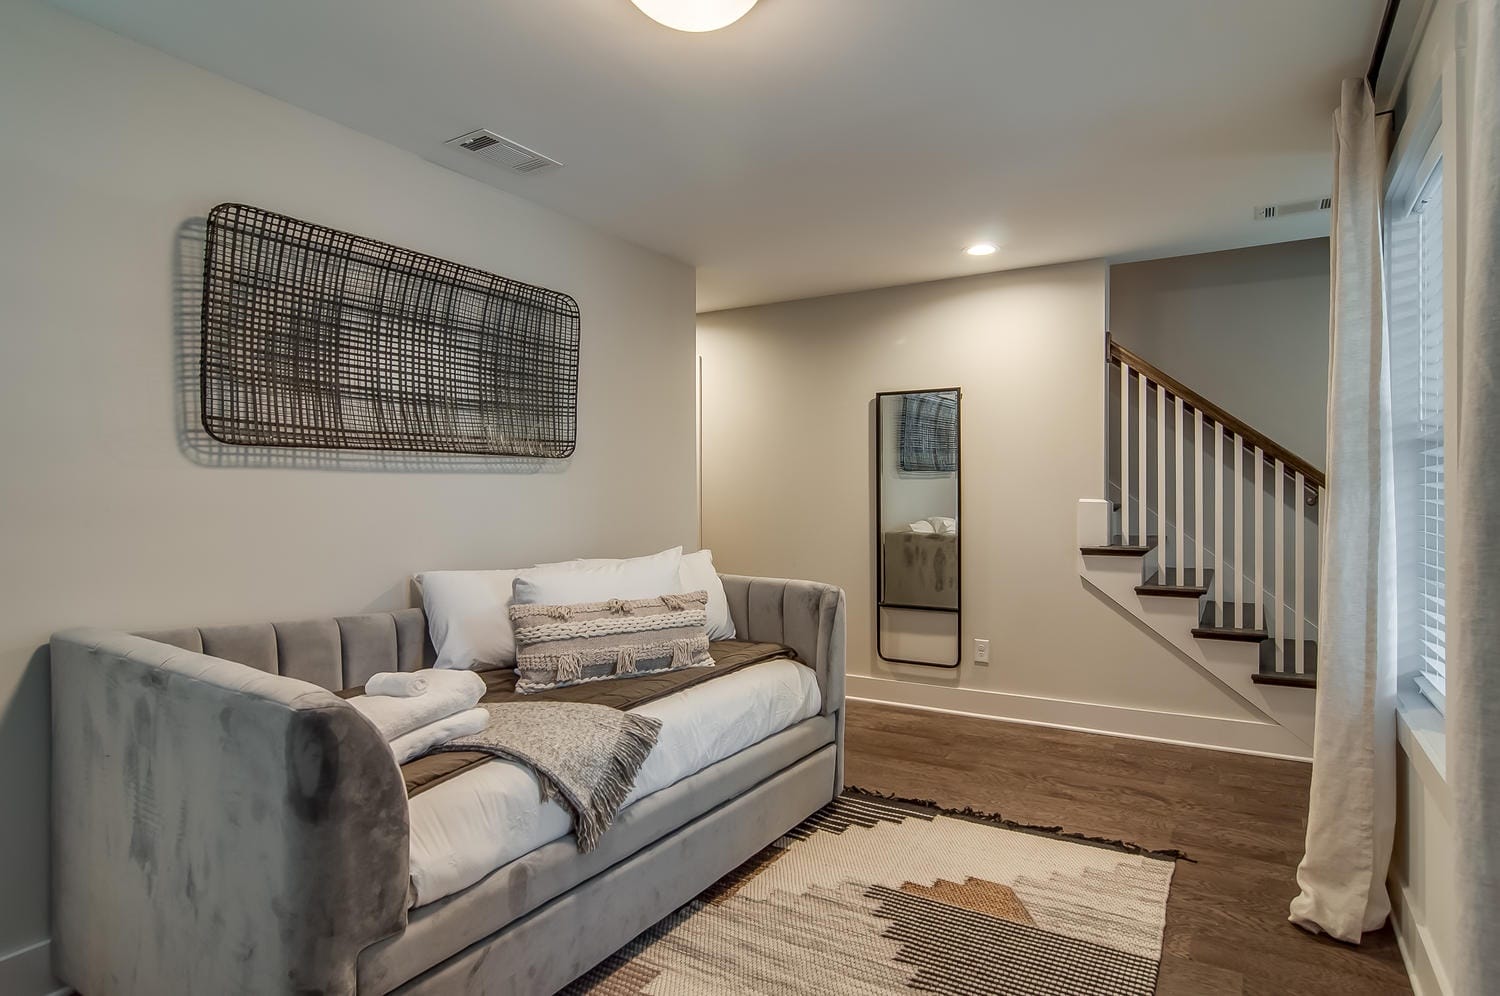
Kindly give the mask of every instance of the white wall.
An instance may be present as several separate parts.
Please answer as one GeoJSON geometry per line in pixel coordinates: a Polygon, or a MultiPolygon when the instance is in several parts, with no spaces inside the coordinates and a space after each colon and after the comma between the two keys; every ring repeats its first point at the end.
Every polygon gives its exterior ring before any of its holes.
{"type": "Polygon", "coordinates": [[[1402,696],[1397,777],[1397,802],[1399,818],[1388,882],[1393,906],[1392,918],[1417,996],[1448,996],[1455,993],[1451,982],[1455,952],[1456,906],[1456,875],[1453,798],[1446,781],[1447,769],[1442,717],[1412,692],[1402,696]]]}
{"type": "MultiPolygon", "coordinates": [[[[64,15],[25,0],[0,12],[0,507],[0,757],[0,896],[0,958],[47,936],[48,635],[77,624],[137,628],[305,617],[408,605],[408,574],[425,568],[514,565],[581,554],[645,552],[696,538],[693,270],[64,15]],[[583,312],[578,451],[565,465],[538,472],[501,464],[478,468],[461,462],[326,460],[322,469],[297,456],[249,459],[251,466],[209,467],[178,447],[174,270],[180,227],[225,199],[248,202],[569,292],[583,312]]],[[[0,992],[36,992],[46,950],[0,962],[0,992]]]]}
{"type": "Polygon", "coordinates": [[[1099,261],[973,277],[701,315],[698,340],[703,364],[703,530],[722,570],[814,578],[842,585],[848,593],[850,692],[1020,718],[1071,715],[1074,725],[1168,736],[1191,716],[1207,742],[1219,725],[1251,718],[1239,700],[1158,642],[1084,585],[1077,570],[1076,501],[1101,494],[1104,486],[1104,370],[1106,267],[1099,261]],[[962,387],[963,666],[955,672],[887,664],[874,659],[874,394],[881,390],[962,387]],[[992,665],[973,665],[971,640],[992,639],[992,665]]]}
{"type": "Polygon", "coordinates": [[[1118,265],[1110,270],[1109,329],[1118,342],[1316,466],[1324,468],[1328,358],[1328,325],[1330,282],[1328,239],[1309,240],[1118,265]]]}

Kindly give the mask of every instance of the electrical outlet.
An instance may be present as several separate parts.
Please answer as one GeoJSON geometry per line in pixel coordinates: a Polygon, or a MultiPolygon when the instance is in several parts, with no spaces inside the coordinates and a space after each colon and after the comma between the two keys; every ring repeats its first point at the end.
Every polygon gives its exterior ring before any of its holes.
{"type": "Polygon", "coordinates": [[[974,663],[982,665],[988,665],[990,661],[990,641],[987,639],[974,639],[974,663]]]}

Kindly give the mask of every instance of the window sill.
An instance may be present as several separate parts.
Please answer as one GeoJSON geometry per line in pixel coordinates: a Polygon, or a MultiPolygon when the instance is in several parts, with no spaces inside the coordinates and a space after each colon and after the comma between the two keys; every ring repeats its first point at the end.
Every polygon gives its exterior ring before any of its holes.
{"type": "Polygon", "coordinates": [[[1428,792],[1432,794],[1451,821],[1453,815],[1452,798],[1446,776],[1446,735],[1443,715],[1414,688],[1400,693],[1397,708],[1398,740],[1428,792]]]}

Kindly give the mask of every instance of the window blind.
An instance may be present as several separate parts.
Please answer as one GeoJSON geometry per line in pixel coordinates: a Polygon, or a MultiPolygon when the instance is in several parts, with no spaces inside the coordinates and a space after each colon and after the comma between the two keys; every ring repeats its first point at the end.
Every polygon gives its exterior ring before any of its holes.
{"type": "Polygon", "coordinates": [[[1441,710],[1445,691],[1446,646],[1444,425],[1442,165],[1439,160],[1411,202],[1392,219],[1388,247],[1392,391],[1398,497],[1400,647],[1406,666],[1417,672],[1417,685],[1441,710]]]}

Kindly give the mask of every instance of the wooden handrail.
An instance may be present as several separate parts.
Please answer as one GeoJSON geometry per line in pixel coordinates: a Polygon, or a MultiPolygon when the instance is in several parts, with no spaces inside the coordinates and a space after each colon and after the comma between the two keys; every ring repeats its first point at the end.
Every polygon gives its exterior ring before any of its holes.
{"type": "Polygon", "coordinates": [[[1320,489],[1326,486],[1325,474],[1321,470],[1193,390],[1120,344],[1111,337],[1108,341],[1110,363],[1123,363],[1182,400],[1184,404],[1196,410],[1240,436],[1250,449],[1259,448],[1267,457],[1282,463],[1291,470],[1301,473],[1309,486],[1320,489]]]}

